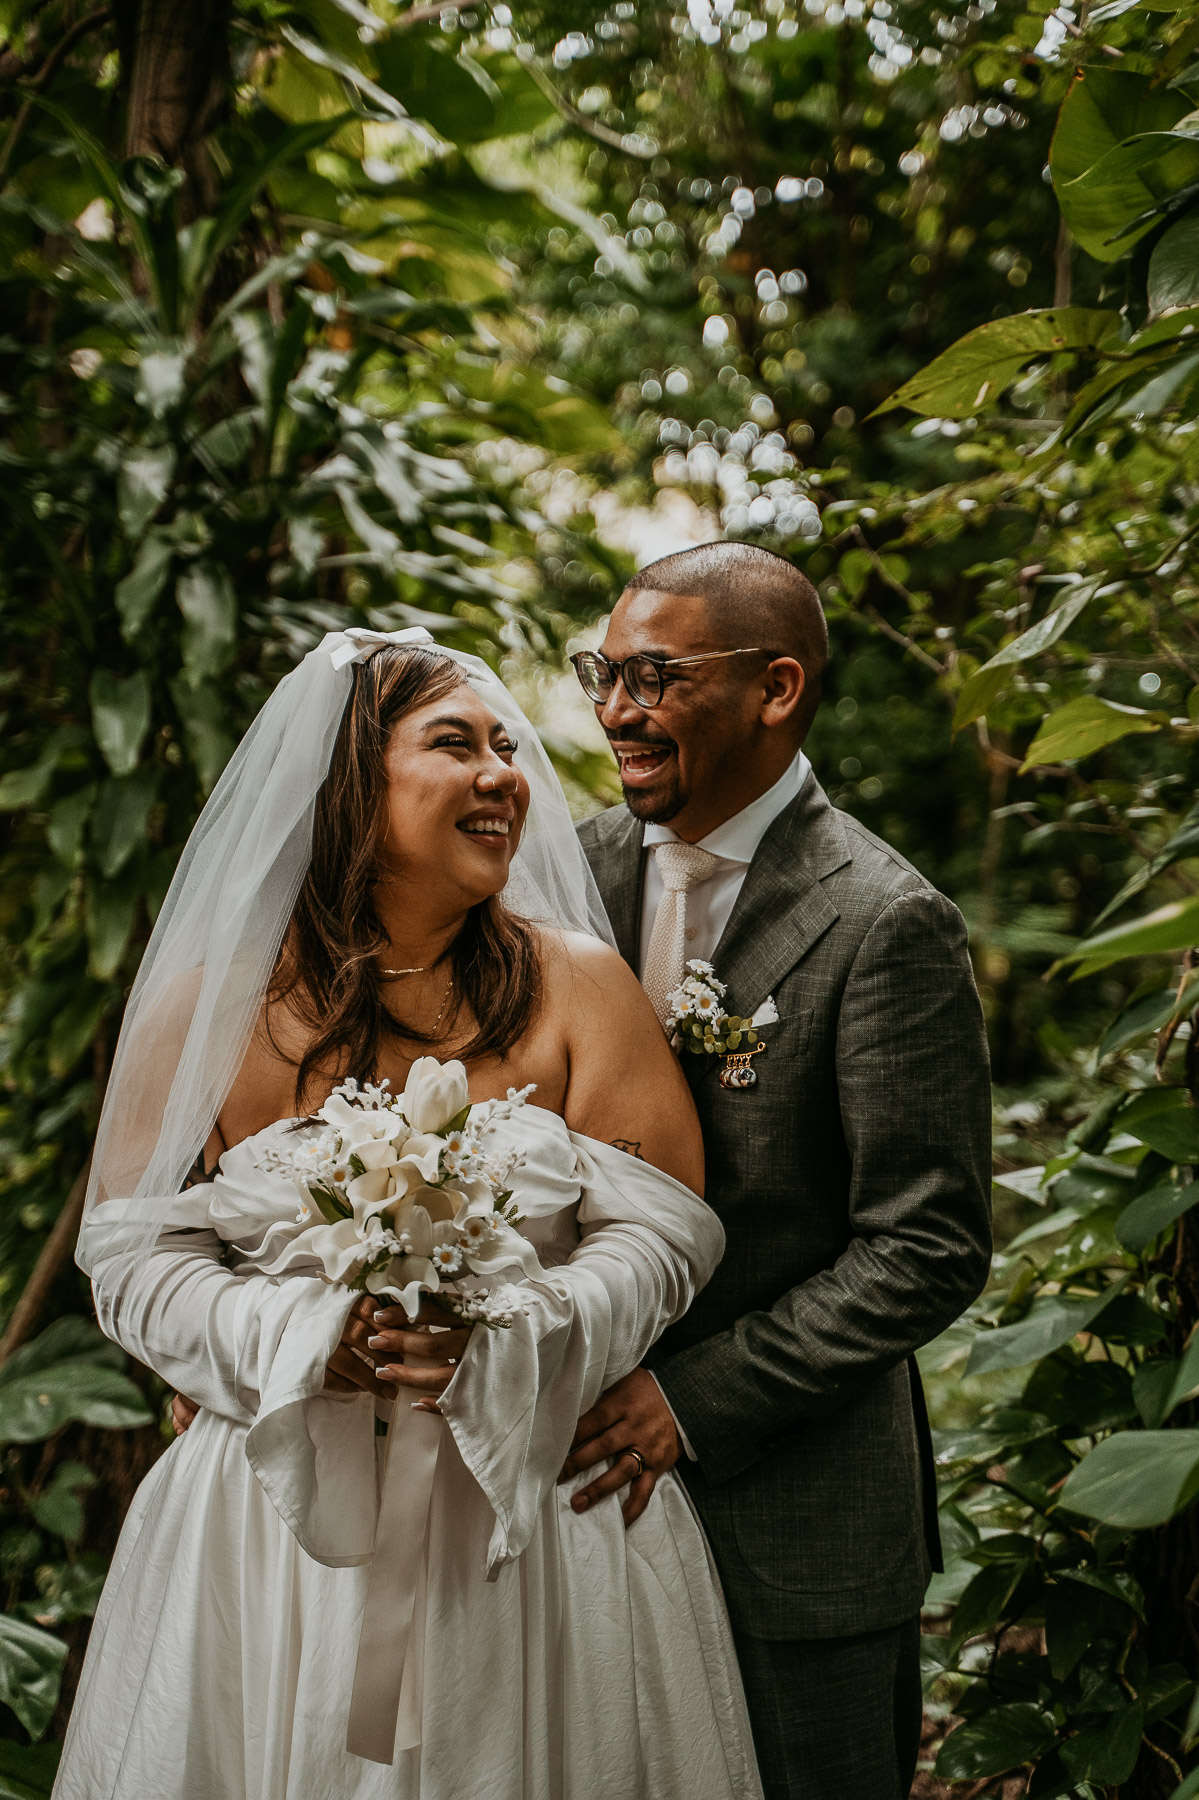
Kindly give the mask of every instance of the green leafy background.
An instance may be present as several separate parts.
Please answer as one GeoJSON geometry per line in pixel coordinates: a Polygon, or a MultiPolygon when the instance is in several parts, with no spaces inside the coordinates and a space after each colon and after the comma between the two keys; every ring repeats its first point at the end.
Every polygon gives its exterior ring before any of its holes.
{"type": "Polygon", "coordinates": [[[790,553],[820,587],[834,643],[828,694],[809,747],[832,797],[914,860],[965,912],[995,1060],[997,1259],[987,1295],[922,1358],[936,1431],[948,1563],[925,1607],[926,1737],[916,1795],[1196,1795],[1199,1424],[1198,1050],[1199,810],[1193,803],[1199,712],[1199,11],[1110,0],[1082,11],[1034,0],[775,0],[403,8],[387,0],[240,0],[227,11],[134,0],[94,13],[72,0],[0,0],[0,604],[5,640],[0,751],[0,1318],[0,1795],[46,1795],[107,1558],[134,1487],[164,1445],[162,1386],[99,1336],[70,1253],[92,1132],[125,996],[181,846],[232,747],[280,676],[331,626],[425,624],[501,666],[527,700],[580,814],[616,797],[610,760],[566,673],[638,560],[723,532],[790,553]],[[171,123],[145,42],[189,68],[189,114],[171,123]]]}

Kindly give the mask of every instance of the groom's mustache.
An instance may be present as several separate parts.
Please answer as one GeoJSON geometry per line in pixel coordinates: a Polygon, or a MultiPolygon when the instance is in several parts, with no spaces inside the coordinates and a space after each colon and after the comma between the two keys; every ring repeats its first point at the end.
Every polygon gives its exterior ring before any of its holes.
{"type": "Polygon", "coordinates": [[[640,745],[645,747],[672,750],[677,749],[675,741],[665,735],[652,734],[644,727],[626,727],[618,730],[607,730],[606,735],[610,744],[614,747],[618,745],[625,746],[640,745]]]}

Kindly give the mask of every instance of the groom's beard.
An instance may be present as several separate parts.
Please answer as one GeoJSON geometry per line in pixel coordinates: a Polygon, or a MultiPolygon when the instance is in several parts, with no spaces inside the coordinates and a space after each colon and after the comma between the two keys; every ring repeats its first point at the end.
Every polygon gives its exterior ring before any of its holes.
{"type": "Polygon", "coordinates": [[[644,730],[626,728],[617,733],[609,734],[610,740],[622,745],[641,744],[648,748],[665,748],[673,752],[664,763],[651,788],[631,787],[622,780],[622,790],[625,802],[633,816],[646,823],[665,823],[677,815],[687,803],[688,796],[680,778],[677,751],[674,741],[663,734],[657,735],[644,730]]]}

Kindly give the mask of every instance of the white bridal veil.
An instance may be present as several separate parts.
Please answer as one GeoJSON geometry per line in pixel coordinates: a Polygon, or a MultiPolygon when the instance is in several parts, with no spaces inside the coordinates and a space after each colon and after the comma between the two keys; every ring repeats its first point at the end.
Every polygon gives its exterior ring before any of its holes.
{"type": "Polygon", "coordinates": [[[452,659],[518,742],[516,761],[530,783],[531,806],[504,896],[512,910],[533,920],[614,940],[597,889],[575,834],[564,795],[536,732],[510,692],[481,659],[438,645],[426,630],[416,628],[387,634],[364,630],[329,633],[279,685],[235,752],[191,834],[154,929],[130,995],[102,1111],[87,1198],[85,1245],[102,1225],[106,1251],[148,1251],[209,1134],[244,1058],[310,857],[314,811],[352,684],[354,667],[383,645],[426,646],[452,659]]]}

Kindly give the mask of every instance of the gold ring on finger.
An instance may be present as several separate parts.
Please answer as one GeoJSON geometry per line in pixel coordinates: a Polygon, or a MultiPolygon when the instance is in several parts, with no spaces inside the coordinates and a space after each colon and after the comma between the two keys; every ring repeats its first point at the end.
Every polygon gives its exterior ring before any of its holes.
{"type": "Polygon", "coordinates": [[[632,1446],[627,1446],[621,1454],[633,1458],[637,1465],[637,1477],[642,1476],[646,1471],[646,1462],[641,1452],[632,1446]]]}

